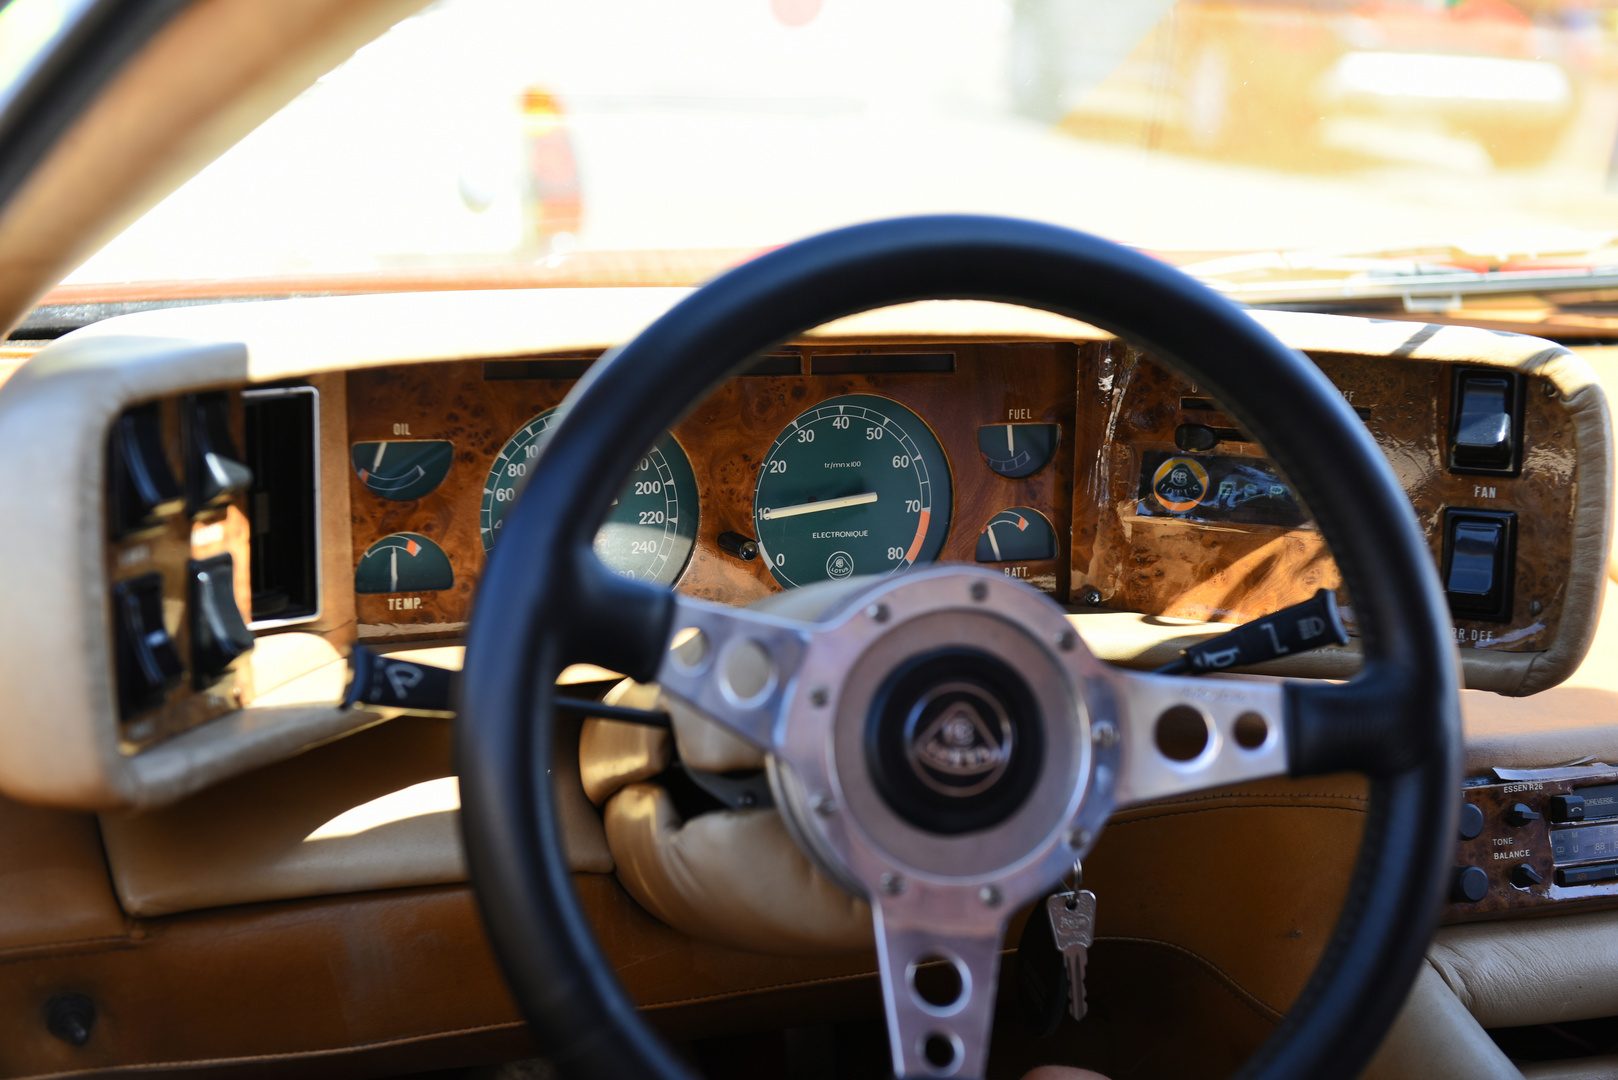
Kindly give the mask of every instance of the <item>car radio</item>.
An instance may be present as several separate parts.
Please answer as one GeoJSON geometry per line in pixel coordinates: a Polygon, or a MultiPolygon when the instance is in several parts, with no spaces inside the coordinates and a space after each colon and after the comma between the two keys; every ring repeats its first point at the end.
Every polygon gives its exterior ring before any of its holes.
{"type": "Polygon", "coordinates": [[[1467,921],[1552,904],[1613,902],[1618,899],[1618,766],[1591,763],[1554,768],[1525,770],[1498,768],[1483,776],[1468,779],[1464,787],[1457,854],[1445,916],[1446,922],[1467,921]]]}

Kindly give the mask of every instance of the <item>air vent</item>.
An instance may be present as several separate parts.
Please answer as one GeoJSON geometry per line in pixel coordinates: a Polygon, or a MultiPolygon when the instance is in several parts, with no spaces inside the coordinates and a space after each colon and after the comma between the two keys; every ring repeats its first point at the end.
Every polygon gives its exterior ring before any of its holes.
{"type": "Polygon", "coordinates": [[[265,630],[312,621],[319,617],[319,453],[318,392],[312,387],[302,386],[243,392],[246,437],[245,460],[254,477],[247,499],[251,528],[250,571],[252,594],[252,631],[265,630]]]}

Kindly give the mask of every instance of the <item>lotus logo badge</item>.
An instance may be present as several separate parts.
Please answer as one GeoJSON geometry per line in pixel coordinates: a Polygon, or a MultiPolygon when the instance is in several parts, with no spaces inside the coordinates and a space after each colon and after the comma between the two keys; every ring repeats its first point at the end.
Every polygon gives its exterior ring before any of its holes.
{"type": "Polygon", "coordinates": [[[1010,721],[1000,703],[978,686],[965,682],[944,684],[929,691],[911,713],[921,720],[908,746],[908,760],[915,773],[928,787],[945,795],[963,798],[979,794],[991,788],[1004,774],[1011,760],[1013,736],[1010,721]]]}

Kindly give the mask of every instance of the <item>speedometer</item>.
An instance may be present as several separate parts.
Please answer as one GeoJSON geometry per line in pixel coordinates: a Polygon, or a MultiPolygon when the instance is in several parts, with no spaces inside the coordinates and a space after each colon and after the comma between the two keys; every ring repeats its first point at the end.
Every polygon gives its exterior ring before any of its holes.
{"type": "Polygon", "coordinates": [[[936,436],[914,412],[890,400],[868,394],[832,398],[798,416],[778,437],[762,465],[755,491],[754,522],[760,548],[776,581],[788,587],[853,576],[890,574],[937,558],[949,526],[953,499],[948,465],[936,436]]]}
{"type": "MultiPolygon", "coordinates": [[[[696,480],[688,457],[672,435],[666,435],[639,460],[632,477],[613,504],[593,543],[597,555],[610,569],[625,576],[658,584],[672,584],[685,568],[694,546],[698,520],[696,480]]],[[[485,553],[491,550],[521,484],[537,457],[556,410],[550,409],[533,418],[507,441],[495,460],[484,486],[480,518],[480,532],[485,553]]]]}

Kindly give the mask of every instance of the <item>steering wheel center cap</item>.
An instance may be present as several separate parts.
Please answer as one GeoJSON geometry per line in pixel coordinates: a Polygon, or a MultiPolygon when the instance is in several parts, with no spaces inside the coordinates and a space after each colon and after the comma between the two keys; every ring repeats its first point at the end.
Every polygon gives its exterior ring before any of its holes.
{"type": "Polygon", "coordinates": [[[1044,738],[1043,710],[1024,677],[1002,658],[976,648],[950,643],[900,662],[872,695],[866,721],[866,760],[872,782],[889,808],[910,824],[933,833],[948,835],[983,830],[1004,821],[1024,803],[1038,774],[1044,738]]]}
{"type": "Polygon", "coordinates": [[[1111,801],[1119,764],[1116,741],[1093,745],[1091,724],[1117,725],[1109,672],[1079,644],[1060,608],[1029,586],[974,569],[939,566],[833,594],[828,584],[816,632],[802,658],[771,770],[785,824],[828,874],[858,894],[877,888],[884,873],[960,884],[974,895],[985,879],[1000,878],[1006,893],[1048,885],[1085,847],[1068,838],[1098,834],[1111,801]]]}
{"type": "Polygon", "coordinates": [[[954,682],[930,689],[912,709],[907,725],[909,763],[918,778],[932,790],[954,798],[965,798],[987,791],[1007,772],[1014,746],[1014,734],[1009,716],[998,700],[983,694],[972,683],[954,682]]]}

